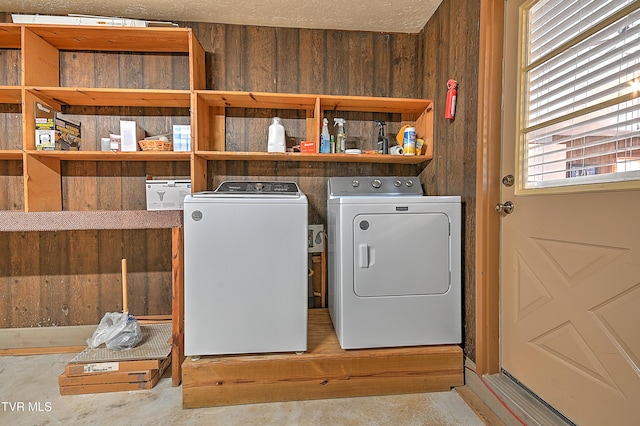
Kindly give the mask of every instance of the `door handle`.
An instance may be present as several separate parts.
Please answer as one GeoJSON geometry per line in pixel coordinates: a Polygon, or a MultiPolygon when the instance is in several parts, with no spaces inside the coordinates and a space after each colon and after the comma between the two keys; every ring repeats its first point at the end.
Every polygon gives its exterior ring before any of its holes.
{"type": "Polygon", "coordinates": [[[502,184],[507,187],[510,187],[514,185],[515,181],[515,179],[513,175],[510,174],[505,176],[502,179],[502,184]]]}
{"type": "Polygon", "coordinates": [[[508,214],[506,215],[513,213],[515,207],[514,203],[510,201],[506,201],[504,204],[500,203],[496,204],[495,208],[496,212],[501,213],[508,214]]]}
{"type": "Polygon", "coordinates": [[[367,268],[369,267],[369,263],[368,246],[366,243],[362,243],[360,244],[359,245],[359,267],[362,268],[367,268]]]}

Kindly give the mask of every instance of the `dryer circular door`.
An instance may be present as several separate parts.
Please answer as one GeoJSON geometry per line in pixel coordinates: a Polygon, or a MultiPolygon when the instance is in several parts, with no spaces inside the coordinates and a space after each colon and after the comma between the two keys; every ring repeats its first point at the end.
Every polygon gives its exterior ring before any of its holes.
{"type": "Polygon", "coordinates": [[[394,213],[360,214],[355,216],[353,222],[353,249],[354,293],[360,297],[423,295],[443,294],[450,290],[451,282],[451,268],[450,217],[444,212],[430,212],[428,213],[408,213],[400,214],[394,213]]]}

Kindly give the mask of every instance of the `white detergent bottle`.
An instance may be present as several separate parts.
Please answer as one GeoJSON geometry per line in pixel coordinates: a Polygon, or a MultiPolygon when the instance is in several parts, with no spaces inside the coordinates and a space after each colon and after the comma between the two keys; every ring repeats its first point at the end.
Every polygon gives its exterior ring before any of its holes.
{"type": "Polygon", "coordinates": [[[268,140],[268,152],[286,152],[285,131],[283,125],[282,126],[280,117],[274,117],[272,123],[269,127],[268,140]]]}

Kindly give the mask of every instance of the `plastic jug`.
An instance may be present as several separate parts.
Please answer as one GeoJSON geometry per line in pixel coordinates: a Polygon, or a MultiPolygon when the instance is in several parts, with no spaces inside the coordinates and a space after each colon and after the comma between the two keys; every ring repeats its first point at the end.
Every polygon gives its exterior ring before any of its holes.
{"type": "Polygon", "coordinates": [[[286,152],[285,131],[283,125],[282,126],[280,117],[274,117],[272,123],[269,127],[268,138],[268,152],[286,152]]]}

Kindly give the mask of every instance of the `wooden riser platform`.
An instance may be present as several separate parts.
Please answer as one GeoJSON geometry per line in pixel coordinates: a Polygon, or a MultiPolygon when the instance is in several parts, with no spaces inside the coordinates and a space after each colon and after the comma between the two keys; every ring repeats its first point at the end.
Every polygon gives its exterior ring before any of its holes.
{"type": "Polygon", "coordinates": [[[183,408],[192,408],[285,401],[443,391],[464,384],[463,350],[456,345],[353,350],[341,350],[327,309],[311,309],[309,315],[308,351],[302,355],[290,354],[236,355],[202,357],[195,362],[190,356],[184,361],[182,370],[183,408]]]}

